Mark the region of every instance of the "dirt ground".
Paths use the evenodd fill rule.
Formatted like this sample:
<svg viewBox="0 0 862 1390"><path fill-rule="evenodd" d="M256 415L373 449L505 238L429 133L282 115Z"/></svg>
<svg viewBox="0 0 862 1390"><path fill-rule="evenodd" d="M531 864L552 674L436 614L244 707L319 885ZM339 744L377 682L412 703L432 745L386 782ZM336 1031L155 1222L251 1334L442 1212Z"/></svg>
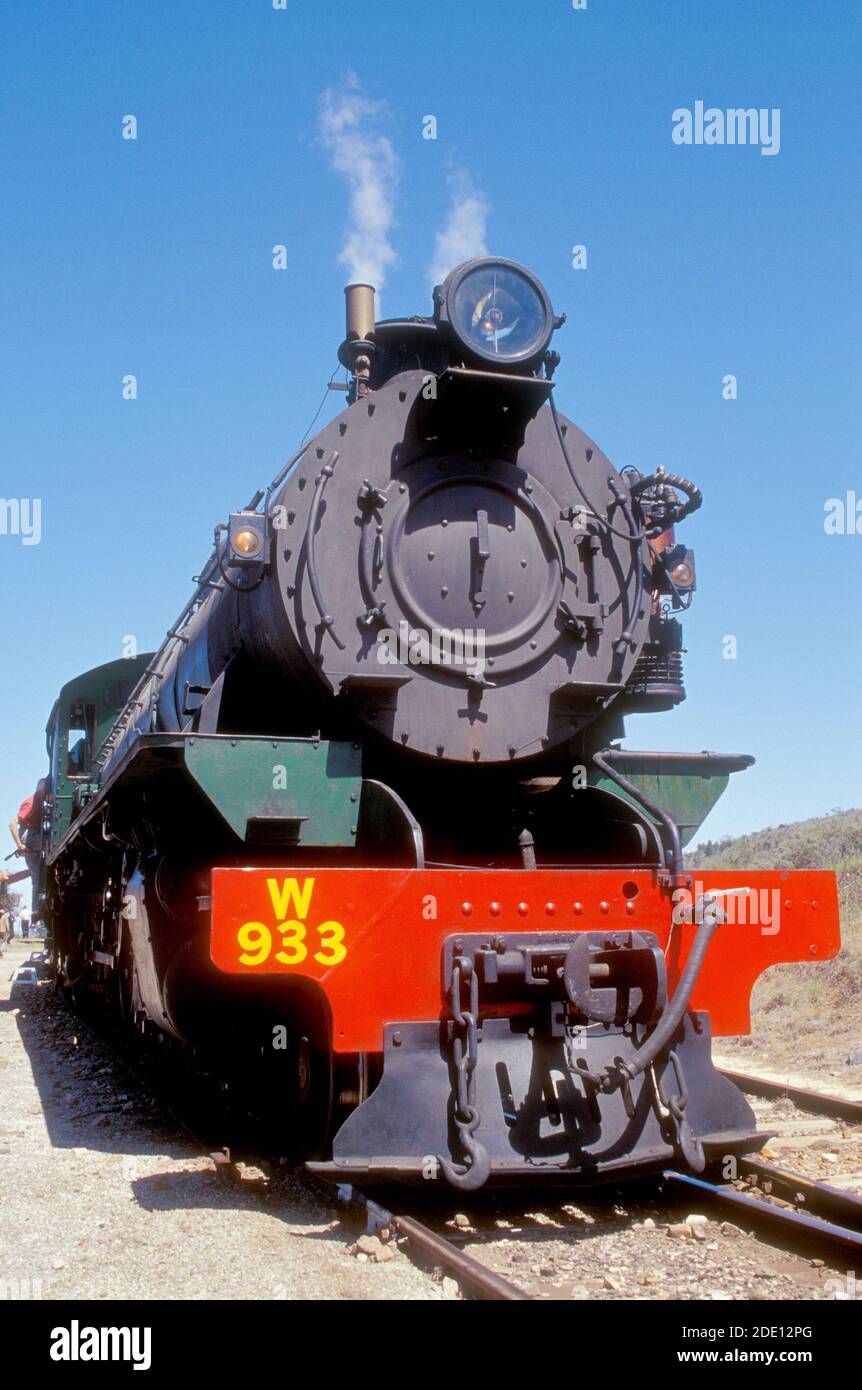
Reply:
<svg viewBox="0 0 862 1390"><path fill-rule="evenodd" d="M9 976L39 942L15 942L0 960L0 1155L5 1180L0 1188L0 1282L6 1297L34 1296L50 1299L442 1299L444 1287L399 1253L385 1263L361 1262L347 1253L357 1234L306 1186L291 1179L271 1184L250 1174L240 1185L224 1181L167 1114L138 1090L104 1045L78 1024L49 984L12 987Z"/></svg>

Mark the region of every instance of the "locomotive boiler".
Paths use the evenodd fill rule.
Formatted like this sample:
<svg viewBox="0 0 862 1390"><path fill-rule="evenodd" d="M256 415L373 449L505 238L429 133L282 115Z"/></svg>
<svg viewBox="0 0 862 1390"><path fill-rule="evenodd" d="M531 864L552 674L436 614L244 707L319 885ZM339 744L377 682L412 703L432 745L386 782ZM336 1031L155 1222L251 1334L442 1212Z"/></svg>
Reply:
<svg viewBox="0 0 862 1390"><path fill-rule="evenodd" d="M324 1173L373 1181L588 1182L680 1161L693 1169L760 1143L747 1101L710 1061L711 1034L746 1032L752 983L771 962L830 957L838 948L836 893L831 874L687 874L682 849L746 756L652 753L623 748L625 714L670 709L684 698L681 619L695 591L694 557L674 529L702 504L698 487L673 471L620 469L556 406L554 333L563 325L538 278L512 261L486 256L457 267L434 293L432 315L375 321L373 288L349 285L342 361L349 378L346 408L293 455L268 488L220 526L193 595L156 654L99 668L63 687L49 723L50 785L40 891L59 975L69 988L98 992L131 1026L212 1059L269 1127L273 1144ZM757 916L762 894L779 890L780 923Z"/></svg>

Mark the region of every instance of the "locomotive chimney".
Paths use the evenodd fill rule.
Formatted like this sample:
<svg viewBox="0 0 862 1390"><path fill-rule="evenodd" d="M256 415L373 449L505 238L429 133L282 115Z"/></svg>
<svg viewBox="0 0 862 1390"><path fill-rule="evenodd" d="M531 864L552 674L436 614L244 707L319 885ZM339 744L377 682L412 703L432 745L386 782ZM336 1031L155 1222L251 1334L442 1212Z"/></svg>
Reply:
<svg viewBox="0 0 862 1390"><path fill-rule="evenodd" d="M361 397L368 393L371 362L374 351L375 311L375 290L373 286L363 283L352 283L345 288L346 306L346 338L339 356L349 368L354 378L356 395Z"/></svg>
<svg viewBox="0 0 862 1390"><path fill-rule="evenodd" d="M346 306L346 339L348 343L365 342L373 340L375 324L375 290L373 286L363 283L352 283L345 288Z"/></svg>

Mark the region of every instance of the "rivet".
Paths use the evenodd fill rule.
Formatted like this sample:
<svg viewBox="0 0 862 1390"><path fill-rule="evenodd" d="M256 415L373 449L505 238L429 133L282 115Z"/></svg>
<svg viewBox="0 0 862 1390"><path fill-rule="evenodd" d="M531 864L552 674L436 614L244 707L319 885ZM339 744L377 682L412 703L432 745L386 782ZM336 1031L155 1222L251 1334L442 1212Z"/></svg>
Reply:
<svg viewBox="0 0 862 1390"><path fill-rule="evenodd" d="M633 915L635 911L635 903L628 901L625 906L626 913L629 915Z"/></svg>
<svg viewBox="0 0 862 1390"><path fill-rule="evenodd" d="M783 905L785 910L789 911L792 907L792 900L786 899Z"/></svg>
<svg viewBox="0 0 862 1390"><path fill-rule="evenodd" d="M358 798L356 793L352 793L350 797L351 802L356 802Z"/></svg>
<svg viewBox="0 0 862 1390"><path fill-rule="evenodd" d="M441 526L443 527L447 527L449 523L448 524L448 519L445 518L441 520Z"/></svg>
<svg viewBox="0 0 862 1390"><path fill-rule="evenodd" d="M399 487L399 492L403 494L405 491L406 493L407 488L406 484L400 484Z"/></svg>
<svg viewBox="0 0 862 1390"><path fill-rule="evenodd" d="M545 906L545 911L547 915L551 916L555 914L556 910L556 905L552 902L548 902Z"/></svg>
<svg viewBox="0 0 862 1390"><path fill-rule="evenodd" d="M507 598L510 602L513 600L515 596L513 591L509 591L507 594Z"/></svg>
<svg viewBox="0 0 862 1390"><path fill-rule="evenodd" d="M397 1047L401 1046L402 1042L402 1035L399 1031L395 1031L392 1036L392 1040L393 1046Z"/></svg>
<svg viewBox="0 0 862 1390"><path fill-rule="evenodd" d="M813 956L817 955L818 949L814 943L809 946L809 954Z"/></svg>
<svg viewBox="0 0 862 1390"><path fill-rule="evenodd" d="M429 561L433 561L435 557L435 551L427 551L427 557Z"/></svg>
<svg viewBox="0 0 862 1390"><path fill-rule="evenodd" d="M816 900L812 900L811 905L811 906L813 910L817 910L819 905L818 901Z"/></svg>
<svg viewBox="0 0 862 1390"><path fill-rule="evenodd" d="M607 914L609 910L609 904L605 901L599 902L599 911L603 914Z"/></svg>
<svg viewBox="0 0 862 1390"><path fill-rule="evenodd" d="M472 911L472 904L468 902L463 902L461 905L461 911L462 915L467 916L471 915Z"/></svg>
<svg viewBox="0 0 862 1390"><path fill-rule="evenodd" d="M441 596L445 598L448 594L449 590L448 591L448 586L442 586L441 591Z"/></svg>
<svg viewBox="0 0 862 1390"><path fill-rule="evenodd" d="M530 641L530 645L531 649L535 650L536 649L538 644L536 640L534 639Z"/></svg>
<svg viewBox="0 0 862 1390"><path fill-rule="evenodd" d="M528 906L525 902L520 902L517 907L517 911L519 915L523 916L527 915L528 911Z"/></svg>
<svg viewBox="0 0 862 1390"><path fill-rule="evenodd" d="M520 560L520 565L523 569L527 567L527 560L523 559Z"/></svg>
<svg viewBox="0 0 862 1390"><path fill-rule="evenodd" d="M350 828L350 833L354 836L357 832L357 826L353 824Z"/></svg>
<svg viewBox="0 0 862 1390"><path fill-rule="evenodd" d="M583 912L583 905L579 902L574 902L573 909L576 915L581 915Z"/></svg>
<svg viewBox="0 0 862 1390"><path fill-rule="evenodd" d="M491 916L499 916L501 912L501 905L497 902L492 902L489 909Z"/></svg>

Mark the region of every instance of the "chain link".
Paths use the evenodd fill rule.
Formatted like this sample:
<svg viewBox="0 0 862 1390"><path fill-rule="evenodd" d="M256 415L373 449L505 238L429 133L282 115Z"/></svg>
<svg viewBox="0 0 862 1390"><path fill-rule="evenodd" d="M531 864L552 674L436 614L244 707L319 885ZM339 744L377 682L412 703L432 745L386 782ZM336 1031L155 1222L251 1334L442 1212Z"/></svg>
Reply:
<svg viewBox="0 0 862 1390"><path fill-rule="evenodd" d="M460 1143L471 1163L466 1167L457 1167L442 1154L438 1160L449 1183L466 1190L473 1190L483 1185L490 1173L490 1159L486 1149L474 1136L482 1118L476 1103L476 1069L478 1061L478 979L471 960L458 955L453 962L450 995L450 1007L453 1023L452 1054L455 1073L454 1096L455 1100L454 1121ZM466 980L469 992L468 1007L462 1008L462 987Z"/></svg>
<svg viewBox="0 0 862 1390"><path fill-rule="evenodd" d="M694 1172L703 1172L706 1166L706 1158L701 1141L695 1134L685 1114L688 1098L688 1091L682 1068L675 1050L671 1049L668 1054L668 1061L672 1067L676 1079L677 1093L668 1096L664 1093L662 1082L656 1075L658 1100L667 1109L674 1131L674 1141L685 1161Z"/></svg>

